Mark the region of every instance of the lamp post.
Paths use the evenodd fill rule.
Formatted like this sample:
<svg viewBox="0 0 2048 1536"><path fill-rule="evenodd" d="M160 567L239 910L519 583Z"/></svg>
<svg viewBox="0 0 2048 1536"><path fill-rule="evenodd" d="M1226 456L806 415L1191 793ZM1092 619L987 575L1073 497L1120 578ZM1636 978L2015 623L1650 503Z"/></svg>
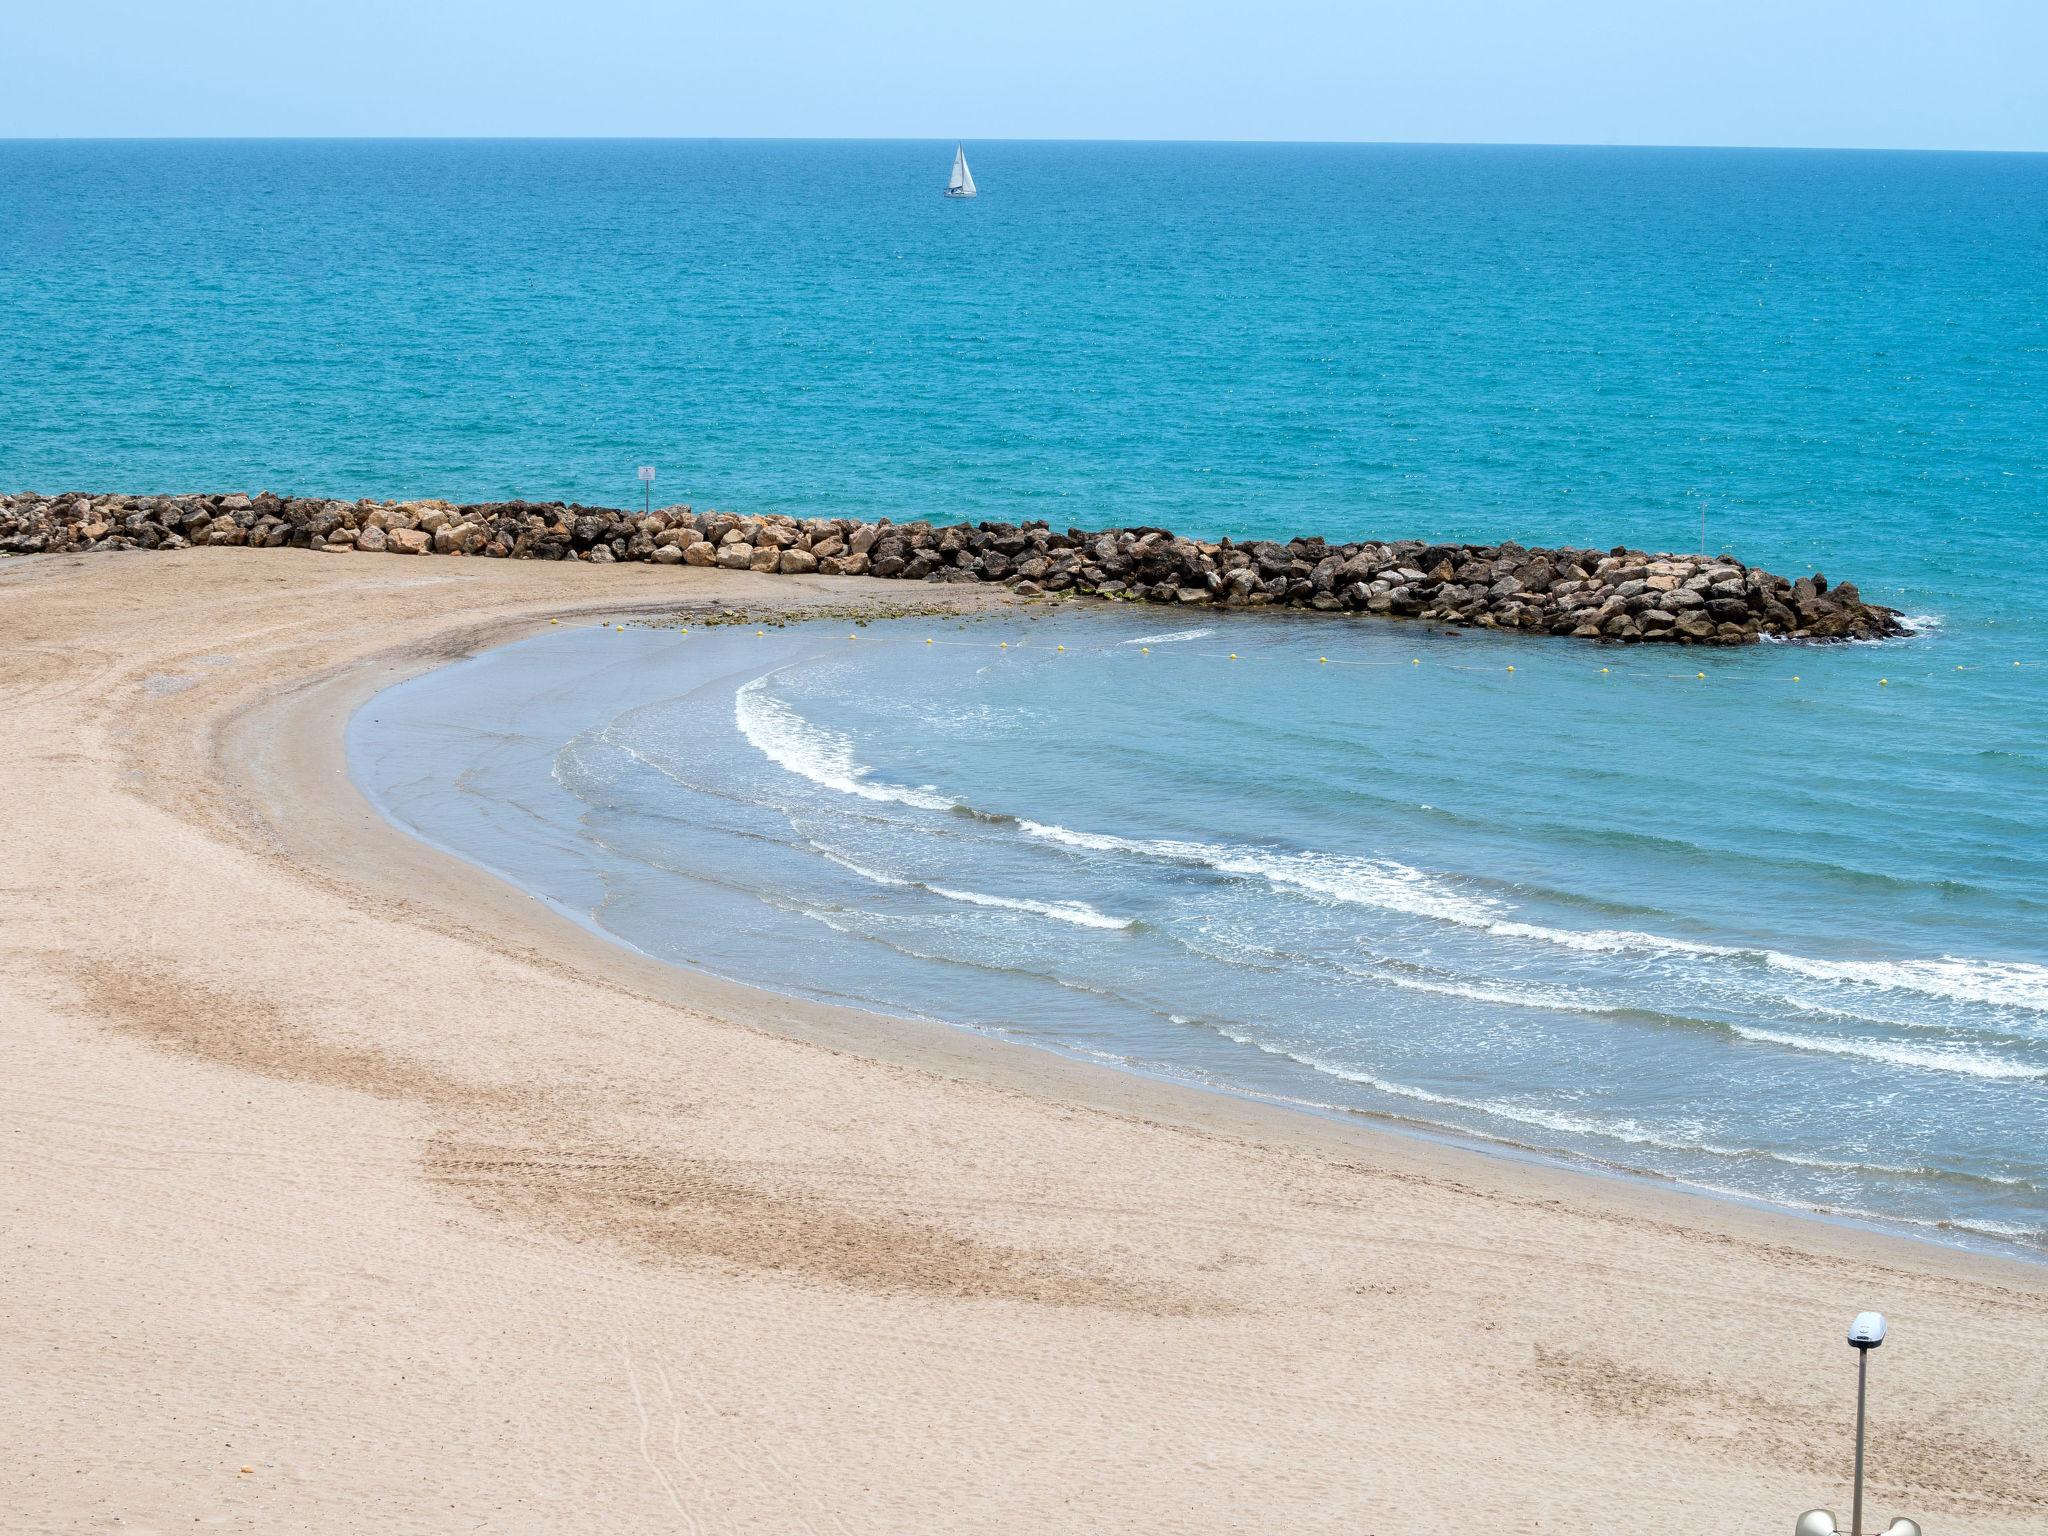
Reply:
<svg viewBox="0 0 2048 1536"><path fill-rule="evenodd" d="M1854 1461L1852 1505L1852 1536L1862 1536L1862 1523L1867 1385L1867 1368L1870 1352L1882 1344L1888 1328L1882 1313L1869 1312L1860 1314L1852 1321L1847 1340L1856 1351L1858 1363L1858 1389L1856 1443Z"/></svg>
<svg viewBox="0 0 2048 1536"><path fill-rule="evenodd" d="M1887 1321L1881 1312L1859 1313L1852 1322L1846 1338L1858 1356L1858 1399L1852 1499L1852 1536L1862 1536L1868 1353L1882 1345L1887 1333ZM1804 1512L1795 1523L1795 1536L1839 1536L1833 1512L1817 1509ZM1917 1523L1902 1516L1894 1519L1881 1536L1923 1536Z"/></svg>

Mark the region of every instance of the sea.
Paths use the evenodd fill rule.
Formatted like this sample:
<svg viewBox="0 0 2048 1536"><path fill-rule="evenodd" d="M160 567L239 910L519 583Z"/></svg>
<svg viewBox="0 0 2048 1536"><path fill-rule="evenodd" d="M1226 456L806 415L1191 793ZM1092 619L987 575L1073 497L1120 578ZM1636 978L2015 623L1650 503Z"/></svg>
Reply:
<svg viewBox="0 0 2048 1536"><path fill-rule="evenodd" d="M0 487L638 502L651 464L654 502L801 515L1166 526L1197 536L1462 539L1724 553L1793 577L1818 570L1910 615L1908 640L1718 651L1605 647L1377 620L1080 605L983 620L567 627L416 679L377 697L350 726L356 777L392 819L649 954L763 986L996 1034L1122 1068L1502 1151L2048 1259L2048 156L1677 149L968 142L979 198L943 198L952 142L0 142Z"/></svg>

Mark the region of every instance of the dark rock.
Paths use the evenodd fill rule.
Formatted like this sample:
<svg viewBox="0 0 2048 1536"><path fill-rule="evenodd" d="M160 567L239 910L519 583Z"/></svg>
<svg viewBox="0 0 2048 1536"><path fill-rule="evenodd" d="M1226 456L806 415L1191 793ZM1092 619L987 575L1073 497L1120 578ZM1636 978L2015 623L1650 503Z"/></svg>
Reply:
<svg viewBox="0 0 2048 1536"><path fill-rule="evenodd" d="M1610 552L1399 541L1194 541L1153 526L1053 532L1045 522L957 524L738 516L674 505L644 514L559 503L350 502L273 495L145 496L0 494L0 553L233 546L621 562L969 583L1006 583L1019 592L1093 591L1103 596L1179 604L1284 605L1425 619L1578 637L1727 645L1752 643L1761 633L1803 639L1881 638L1906 632L1896 611L1864 602L1852 582L1831 587L1819 572L1792 581L1733 561L1614 548Z"/></svg>

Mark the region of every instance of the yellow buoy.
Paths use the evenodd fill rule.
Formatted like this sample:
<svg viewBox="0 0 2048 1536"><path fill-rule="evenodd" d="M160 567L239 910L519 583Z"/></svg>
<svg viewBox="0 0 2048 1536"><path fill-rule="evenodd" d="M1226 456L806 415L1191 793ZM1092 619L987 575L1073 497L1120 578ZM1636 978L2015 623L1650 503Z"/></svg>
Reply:
<svg viewBox="0 0 2048 1536"><path fill-rule="evenodd" d="M1696 677L1700 679L1705 679L1706 675L1703 671L1696 673Z"/></svg>
<svg viewBox="0 0 2048 1536"><path fill-rule="evenodd" d="M1229 659L1234 660L1238 659L1237 653L1230 653Z"/></svg>
<svg viewBox="0 0 2048 1536"><path fill-rule="evenodd" d="M1141 647L1141 654L1149 654L1149 647Z"/></svg>
<svg viewBox="0 0 2048 1536"><path fill-rule="evenodd" d="M1881 678L1879 681L1879 686L1888 686L1888 679Z"/></svg>
<svg viewBox="0 0 2048 1536"><path fill-rule="evenodd" d="M1056 646L1056 651L1063 652L1065 648L1063 644Z"/></svg>
<svg viewBox="0 0 2048 1536"><path fill-rule="evenodd" d="M757 637L761 637L765 635L765 630L757 630Z"/></svg>
<svg viewBox="0 0 2048 1536"><path fill-rule="evenodd" d="M934 640L928 637L926 641L927 646L934 644Z"/></svg>
<svg viewBox="0 0 2048 1536"><path fill-rule="evenodd" d="M1327 664L1328 660L1327 656L1319 657L1319 663Z"/></svg>
<svg viewBox="0 0 2048 1536"><path fill-rule="evenodd" d="M618 625L614 628L619 632L623 632L623 625Z"/></svg>
<svg viewBox="0 0 2048 1536"><path fill-rule="evenodd" d="M1411 659L1411 665L1419 665L1419 657Z"/></svg>
<svg viewBox="0 0 2048 1536"><path fill-rule="evenodd" d="M1516 670L1514 664L1509 664L1506 669L1507 671L1512 672Z"/></svg>
<svg viewBox="0 0 2048 1536"><path fill-rule="evenodd" d="M1007 649L1008 647L1007 642L999 642L999 647Z"/></svg>
<svg viewBox="0 0 2048 1536"><path fill-rule="evenodd" d="M1610 672L1610 667L1603 666L1600 670L1602 674L1606 674Z"/></svg>
<svg viewBox="0 0 2048 1536"><path fill-rule="evenodd" d="M1791 679L1796 682L1801 681L1800 676L1795 674Z"/></svg>

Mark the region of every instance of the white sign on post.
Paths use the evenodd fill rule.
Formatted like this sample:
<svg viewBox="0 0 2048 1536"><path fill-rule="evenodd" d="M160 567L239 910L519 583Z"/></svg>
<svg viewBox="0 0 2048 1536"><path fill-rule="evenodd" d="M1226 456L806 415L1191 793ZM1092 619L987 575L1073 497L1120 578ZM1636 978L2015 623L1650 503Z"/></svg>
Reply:
<svg viewBox="0 0 2048 1536"><path fill-rule="evenodd" d="M638 468L638 478L643 482L652 483L656 478L656 469L652 466L643 465Z"/></svg>
<svg viewBox="0 0 2048 1536"><path fill-rule="evenodd" d="M647 464L638 467L638 478L643 484L644 509L651 510L651 487L656 477L655 467Z"/></svg>

